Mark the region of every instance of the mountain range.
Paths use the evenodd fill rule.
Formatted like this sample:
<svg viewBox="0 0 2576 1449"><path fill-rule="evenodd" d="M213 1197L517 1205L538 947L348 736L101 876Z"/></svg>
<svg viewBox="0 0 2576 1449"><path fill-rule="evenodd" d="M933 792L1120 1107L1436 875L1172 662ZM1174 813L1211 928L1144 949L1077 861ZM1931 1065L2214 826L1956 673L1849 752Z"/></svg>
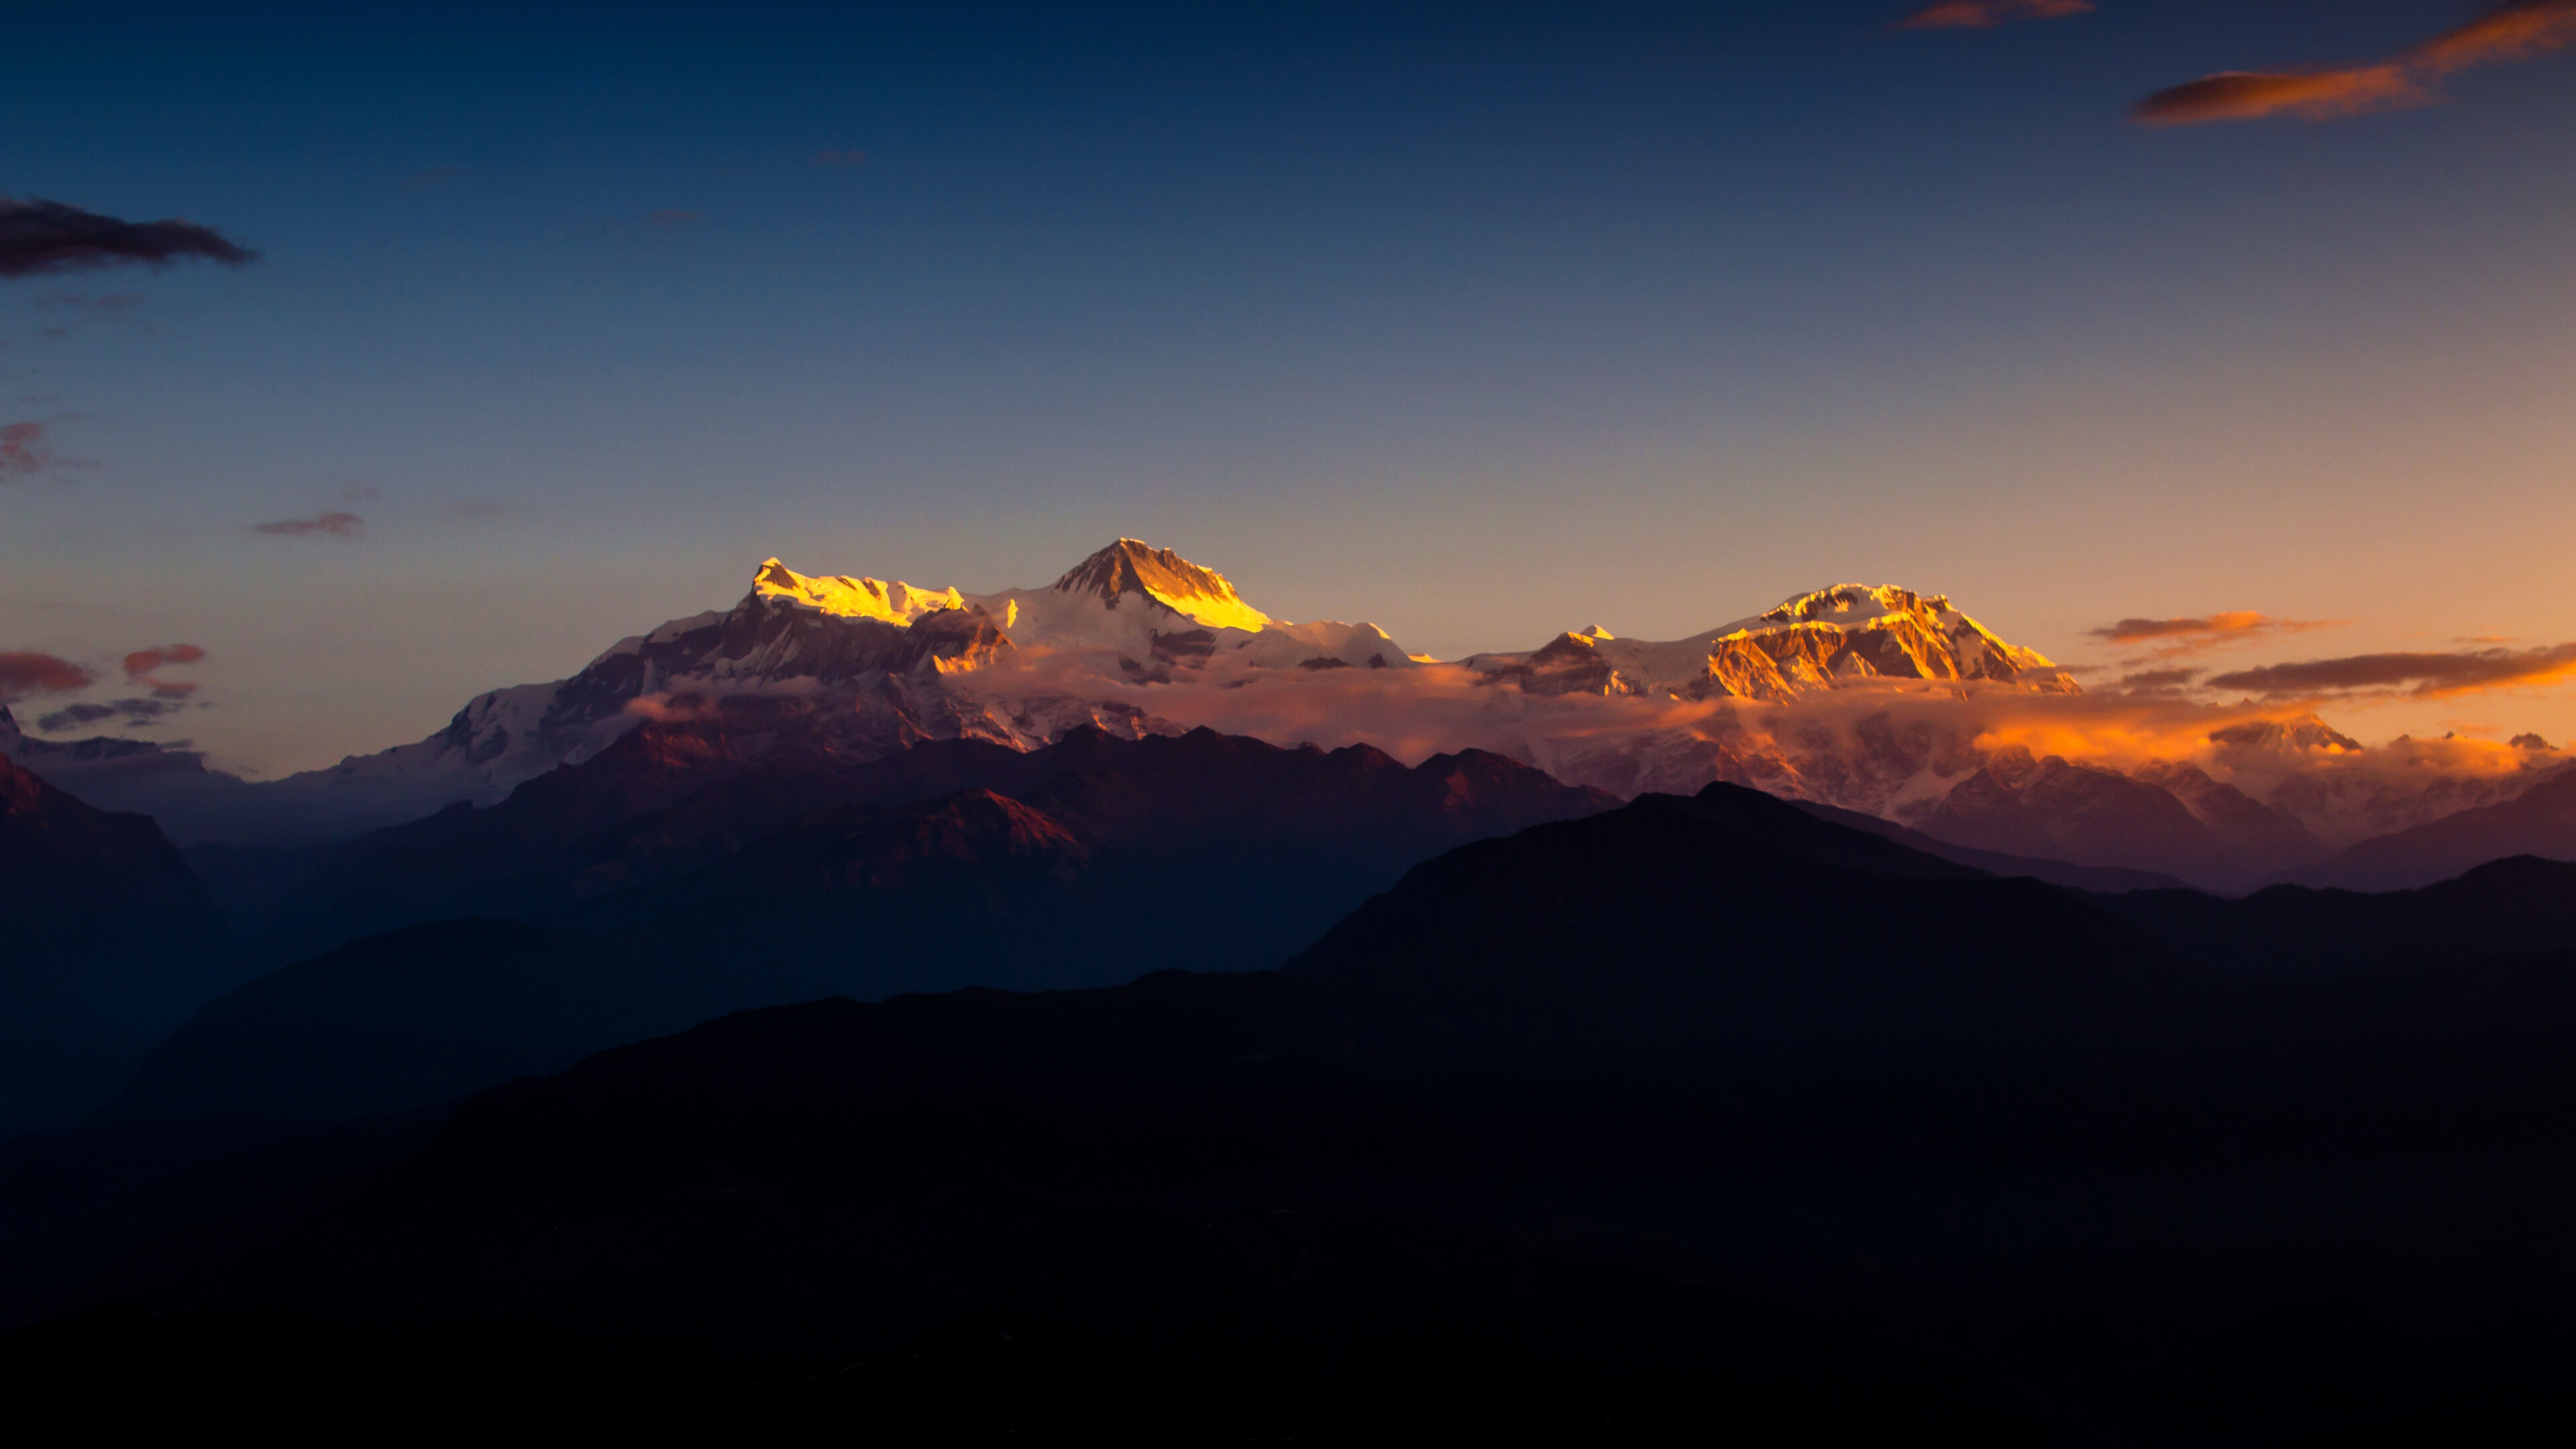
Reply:
<svg viewBox="0 0 2576 1449"><path fill-rule="evenodd" d="M590 760L648 720L676 720L757 697L805 702L845 759L884 758L922 741L974 739L1025 752L1086 726L1133 739L1202 725L1277 742L1371 743L1415 754L1481 748L1624 798L1722 780L1894 820L1952 844L2025 857L2167 874L2226 890L2316 870L2370 838L2505 804L2570 761L2534 739L2506 763L2465 766L2423 741L2367 748L2311 716L2209 706L2161 720L2162 753L2144 758L2037 752L2024 739L2136 738L2135 701L2083 692L2070 672L1989 630L1946 598L1890 586L1834 585L1674 642L1629 640L1589 626L1530 650L1443 662L1407 650L1376 625L1276 619L1251 605L1222 574L1132 539L1120 539L1044 586L977 594L859 576L806 576L771 558L733 609L680 618L620 641L568 678L480 694L430 738L275 782L249 783L207 768L197 756L114 739L62 742L29 737L0 711L0 750L97 805L154 814L182 844L271 852L335 844L455 805L490 806L553 769ZM2370 880L2420 885L2464 869L2472 844L2433 873Z"/></svg>

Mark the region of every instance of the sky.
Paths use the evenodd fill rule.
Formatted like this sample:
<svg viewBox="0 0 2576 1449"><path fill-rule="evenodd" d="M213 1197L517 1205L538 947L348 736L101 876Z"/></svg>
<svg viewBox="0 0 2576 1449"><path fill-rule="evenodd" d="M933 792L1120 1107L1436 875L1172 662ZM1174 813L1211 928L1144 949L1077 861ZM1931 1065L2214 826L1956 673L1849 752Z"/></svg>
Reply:
<svg viewBox="0 0 2576 1449"><path fill-rule="evenodd" d="M269 776L424 737L483 689L568 675L620 637L740 598L760 561L981 591L1043 583L1122 534L1221 570L1273 616L1365 619L1438 656L1530 647L1569 627L1676 638L1846 579L1944 592L2007 638L2092 670L2087 685L2298 693L2353 735L2576 733L2576 146L2576 2L2479 0L1811 0L1795 4L649 7L56 7L12 18L0 71L0 688L22 722L196 743L220 765Z"/></svg>

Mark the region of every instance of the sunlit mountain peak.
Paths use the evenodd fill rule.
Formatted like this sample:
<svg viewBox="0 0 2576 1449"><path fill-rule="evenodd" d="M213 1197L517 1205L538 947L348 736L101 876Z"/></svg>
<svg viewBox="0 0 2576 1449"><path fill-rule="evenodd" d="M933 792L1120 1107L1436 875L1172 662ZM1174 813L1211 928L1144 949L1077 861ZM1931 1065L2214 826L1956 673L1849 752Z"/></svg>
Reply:
<svg viewBox="0 0 2576 1449"><path fill-rule="evenodd" d="M1224 576L1187 561L1169 549L1160 549L1139 540L1122 537L1067 572L1054 586L1057 591L1093 595L1114 606L1122 596L1150 598L1204 626L1258 632L1274 621L1244 601Z"/></svg>
<svg viewBox="0 0 2576 1449"><path fill-rule="evenodd" d="M755 574L752 594L757 597L781 597L841 617L870 618L906 627L925 613L964 607L964 599L956 589L926 590L898 581L890 583L869 577L835 576L811 577L799 574L774 557L764 562Z"/></svg>

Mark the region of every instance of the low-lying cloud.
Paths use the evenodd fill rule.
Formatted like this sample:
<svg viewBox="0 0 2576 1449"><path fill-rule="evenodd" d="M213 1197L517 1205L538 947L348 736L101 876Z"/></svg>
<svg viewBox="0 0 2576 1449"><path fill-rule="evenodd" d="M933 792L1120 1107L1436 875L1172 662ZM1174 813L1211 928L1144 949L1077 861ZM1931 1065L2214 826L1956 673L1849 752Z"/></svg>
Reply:
<svg viewBox="0 0 2576 1449"><path fill-rule="evenodd" d="M1896 23L1899 30L1953 29L1987 29L2018 21L2064 18L2090 13L2096 8L2090 0L1942 0Z"/></svg>
<svg viewBox="0 0 2576 1449"><path fill-rule="evenodd" d="M180 712L189 706L157 698L129 698L102 703L77 703L47 714L38 720L38 729L48 733L57 733L85 727L110 719L118 719L130 726L144 726L162 717Z"/></svg>
<svg viewBox="0 0 2576 1449"><path fill-rule="evenodd" d="M296 537L324 535L342 538L356 538L362 535L366 523L362 516L343 511L329 511L309 517L276 521L254 525L254 531L275 536Z"/></svg>
<svg viewBox="0 0 2576 1449"><path fill-rule="evenodd" d="M140 265L158 270L181 261L202 260L239 267L257 259L257 253L233 242L212 228L180 219L136 223L43 199L19 200L0 195L0 278L91 270L122 265Z"/></svg>
<svg viewBox="0 0 2576 1449"><path fill-rule="evenodd" d="M95 681L86 669L48 653L32 651L0 652L0 703L12 702L32 695L69 692L85 688Z"/></svg>
<svg viewBox="0 0 2576 1449"><path fill-rule="evenodd" d="M2275 698L2373 692L2405 693L2418 698L2439 698L2555 683L2576 677L2576 643L2524 650L2494 649L2448 653L2383 653L2279 664L2219 675L2207 682L2211 688L2252 693Z"/></svg>
<svg viewBox="0 0 2576 1449"><path fill-rule="evenodd" d="M2529 60L2576 43L2576 0L2514 0L2388 60L2353 67L2287 72L2221 72L2155 93L2136 105L2132 119L2149 126L2175 126L2287 116L2322 121L2428 104L2439 99L2438 86L2450 75L2472 67Z"/></svg>

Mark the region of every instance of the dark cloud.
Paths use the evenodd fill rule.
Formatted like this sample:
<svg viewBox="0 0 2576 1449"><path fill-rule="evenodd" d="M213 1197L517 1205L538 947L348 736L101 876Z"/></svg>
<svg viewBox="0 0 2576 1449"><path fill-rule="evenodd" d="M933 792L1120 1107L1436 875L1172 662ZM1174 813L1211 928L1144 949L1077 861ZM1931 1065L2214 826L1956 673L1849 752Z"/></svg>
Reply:
<svg viewBox="0 0 2576 1449"><path fill-rule="evenodd" d="M146 725L162 717L180 712L189 706L156 698L131 698L104 703L77 703L43 716L37 721L39 730L52 733L85 727L110 718L119 719L129 727Z"/></svg>
<svg viewBox="0 0 2576 1449"><path fill-rule="evenodd" d="M1945 29L1986 29L2017 21L2063 18L2090 13L2095 7L2090 0L1942 0L1900 21L1895 28L1902 30Z"/></svg>
<svg viewBox="0 0 2576 1449"><path fill-rule="evenodd" d="M258 256L210 228L178 219L134 223L42 199L20 201L0 195L0 277L10 278L132 264L157 268L196 258L239 267Z"/></svg>
<svg viewBox="0 0 2576 1449"><path fill-rule="evenodd" d="M865 164L869 158L866 152L854 149L837 151L828 149L814 152L811 159L815 165L834 167L855 167Z"/></svg>
<svg viewBox="0 0 2576 1449"><path fill-rule="evenodd" d="M2176 668L2145 671L2124 676L2116 687L2130 691L2169 691L2179 689L2191 683L2202 672L2195 669Z"/></svg>
<svg viewBox="0 0 2576 1449"><path fill-rule="evenodd" d="M356 538L362 534L365 522L362 517L348 512L330 511L306 518L284 520L254 525L255 531L276 536L303 536L328 535L343 538Z"/></svg>
<svg viewBox="0 0 2576 1449"><path fill-rule="evenodd" d="M701 213L693 210L667 209L650 212L648 219L652 225L667 229L675 229L689 225L701 219Z"/></svg>
<svg viewBox="0 0 2576 1449"><path fill-rule="evenodd" d="M79 666L48 653L21 651L0 653L0 703L38 694L68 692L88 687L93 681L92 674Z"/></svg>
<svg viewBox="0 0 2576 1449"><path fill-rule="evenodd" d="M405 186L418 189L433 187L458 178L466 174L464 166L443 165L423 169L406 178Z"/></svg>
<svg viewBox="0 0 2576 1449"><path fill-rule="evenodd" d="M2138 103L2132 118L2146 125L2171 126L2288 116L2312 120L2327 120L2432 103L2440 82L2455 72L2478 66L2527 60L2576 43L2576 0L2514 0L2389 60L2347 68L2284 72L2222 72L2161 91Z"/></svg>
<svg viewBox="0 0 2576 1449"><path fill-rule="evenodd" d="M2402 692L2427 699L2546 684L2576 677L2576 643L2526 650L2493 649L2452 653L2387 653L2281 664L2219 675L2208 681L2211 688L2276 696L2304 696L2335 693Z"/></svg>

